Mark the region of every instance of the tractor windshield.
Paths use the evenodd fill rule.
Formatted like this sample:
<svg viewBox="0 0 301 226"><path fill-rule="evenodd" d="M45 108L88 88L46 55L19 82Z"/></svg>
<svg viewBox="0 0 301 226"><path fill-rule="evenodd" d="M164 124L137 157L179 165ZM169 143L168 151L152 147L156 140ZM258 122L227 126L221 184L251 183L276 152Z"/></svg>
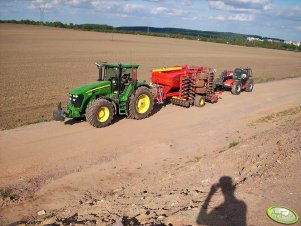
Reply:
<svg viewBox="0 0 301 226"><path fill-rule="evenodd" d="M105 68L104 79L107 80L108 80L112 78L118 78L119 68L117 67L107 67Z"/></svg>
<svg viewBox="0 0 301 226"><path fill-rule="evenodd" d="M237 68L236 68L233 74L233 78L236 79L241 79L241 78L243 74L247 74L246 73L243 69Z"/></svg>

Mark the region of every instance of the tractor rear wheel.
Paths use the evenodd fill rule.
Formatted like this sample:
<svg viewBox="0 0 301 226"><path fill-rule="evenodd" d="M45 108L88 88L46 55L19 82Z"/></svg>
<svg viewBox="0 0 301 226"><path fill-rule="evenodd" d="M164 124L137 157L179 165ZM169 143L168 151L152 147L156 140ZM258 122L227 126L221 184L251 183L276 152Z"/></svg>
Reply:
<svg viewBox="0 0 301 226"><path fill-rule="evenodd" d="M254 84L253 81L253 79L248 79L248 81L246 83L246 87L245 91L248 92L252 92Z"/></svg>
<svg viewBox="0 0 301 226"><path fill-rule="evenodd" d="M239 82L235 82L232 86L232 91L231 89L232 94L237 95L239 95L241 92L241 83Z"/></svg>
<svg viewBox="0 0 301 226"><path fill-rule="evenodd" d="M103 99L95 99L97 100L90 101L90 102L87 107L86 112L86 120L93 126L99 128L107 126L110 124L113 118L113 107L112 103L107 100Z"/></svg>
<svg viewBox="0 0 301 226"><path fill-rule="evenodd" d="M194 106L199 107L204 107L205 105L205 97L200 95L197 95L196 93L194 101Z"/></svg>
<svg viewBox="0 0 301 226"><path fill-rule="evenodd" d="M129 105L129 118L136 119L141 119L145 118L149 116L153 108L154 103L153 100L152 95L150 91L147 87L138 87L136 91L131 95Z"/></svg>

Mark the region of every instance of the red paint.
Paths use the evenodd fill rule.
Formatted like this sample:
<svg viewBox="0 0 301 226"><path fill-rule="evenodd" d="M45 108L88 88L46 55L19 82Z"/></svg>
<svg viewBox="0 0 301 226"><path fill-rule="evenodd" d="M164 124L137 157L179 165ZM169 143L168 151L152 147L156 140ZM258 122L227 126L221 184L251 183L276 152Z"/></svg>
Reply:
<svg viewBox="0 0 301 226"><path fill-rule="evenodd" d="M154 85L156 89L154 96L155 96L155 101L161 102L166 99L173 96L177 96L177 97L181 98L182 94L182 86L181 82L184 77L187 76L194 76L198 73L204 72L209 70L208 68L201 66L190 66L184 65L186 66L181 66L182 69L178 70L167 71L157 72L152 72L152 75L151 80ZM179 66L173 66L176 67L181 67Z"/></svg>

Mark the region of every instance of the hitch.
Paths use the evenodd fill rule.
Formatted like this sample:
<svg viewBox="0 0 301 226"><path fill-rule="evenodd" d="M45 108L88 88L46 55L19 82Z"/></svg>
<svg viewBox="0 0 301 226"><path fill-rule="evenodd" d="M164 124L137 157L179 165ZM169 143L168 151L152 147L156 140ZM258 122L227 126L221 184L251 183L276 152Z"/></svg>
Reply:
<svg viewBox="0 0 301 226"><path fill-rule="evenodd" d="M56 121L64 121L65 119L65 114L61 106L62 105L61 102L59 102L57 107L58 108L54 110L53 113L53 119Z"/></svg>

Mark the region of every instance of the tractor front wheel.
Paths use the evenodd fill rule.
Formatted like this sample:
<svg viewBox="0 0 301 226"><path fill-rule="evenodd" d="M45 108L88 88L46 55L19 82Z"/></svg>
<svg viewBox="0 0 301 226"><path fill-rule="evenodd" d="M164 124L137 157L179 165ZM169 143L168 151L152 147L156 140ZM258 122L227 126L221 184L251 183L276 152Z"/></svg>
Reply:
<svg viewBox="0 0 301 226"><path fill-rule="evenodd" d="M239 82L235 82L232 86L232 91L231 89L232 94L237 95L239 95L241 92L241 83Z"/></svg>
<svg viewBox="0 0 301 226"><path fill-rule="evenodd" d="M112 103L107 100L103 99L98 99L91 101L87 107L86 112L86 120L93 126L99 128L107 126L110 124L113 118L113 107Z"/></svg>
<svg viewBox="0 0 301 226"><path fill-rule="evenodd" d="M205 105L205 97L200 95L195 95L194 104L194 106L199 107L204 107Z"/></svg>
<svg viewBox="0 0 301 226"><path fill-rule="evenodd" d="M131 95L129 105L129 116L127 117L134 119L141 119L145 118L149 116L153 108L154 103L153 100L152 95L150 91L147 87L140 87Z"/></svg>
<svg viewBox="0 0 301 226"><path fill-rule="evenodd" d="M248 79L248 81L246 83L246 87L245 91L248 92L252 92L254 84L253 81L253 79Z"/></svg>

